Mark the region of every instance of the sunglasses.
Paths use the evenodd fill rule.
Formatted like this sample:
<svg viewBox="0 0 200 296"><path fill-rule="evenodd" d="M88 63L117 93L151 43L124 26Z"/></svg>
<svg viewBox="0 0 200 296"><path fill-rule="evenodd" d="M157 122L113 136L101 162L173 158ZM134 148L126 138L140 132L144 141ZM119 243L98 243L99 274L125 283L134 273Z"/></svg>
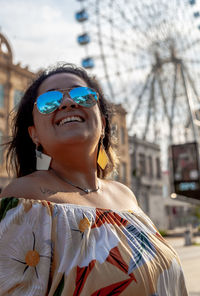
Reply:
<svg viewBox="0 0 200 296"><path fill-rule="evenodd" d="M49 91L37 97L36 101L35 103L37 107L39 112L43 114L49 114L53 112L57 109L58 109L61 104L62 101L65 94L68 94L71 99L77 104L83 107L89 108L93 106L97 103L98 99L98 94L92 89L88 87L74 87L76 88L72 88Z"/></svg>

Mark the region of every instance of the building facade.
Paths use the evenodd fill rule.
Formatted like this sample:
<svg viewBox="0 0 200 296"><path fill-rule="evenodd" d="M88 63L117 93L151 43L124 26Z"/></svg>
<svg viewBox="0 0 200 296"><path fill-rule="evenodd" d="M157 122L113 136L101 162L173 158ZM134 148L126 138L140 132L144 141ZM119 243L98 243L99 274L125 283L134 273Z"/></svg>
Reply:
<svg viewBox="0 0 200 296"><path fill-rule="evenodd" d="M139 139L135 136L129 138L130 151L131 161L131 185L132 189L136 196L139 204L143 210L152 220L159 229L166 229L167 223L165 216L165 206L163 196L163 180L161 171L160 156L160 147L156 144L152 143Z"/></svg>
<svg viewBox="0 0 200 296"><path fill-rule="evenodd" d="M126 122L126 113L125 109L119 104L117 105L113 105L114 111L114 112L112 116L111 126L112 130L112 135L115 139L115 148L117 156L119 160L119 164L118 165L117 170L113 176L112 176L115 180L120 182L128 186L129 188L131 185L130 162L129 147L129 143L127 127Z"/></svg>
<svg viewBox="0 0 200 296"><path fill-rule="evenodd" d="M10 44L4 35L0 33L0 144L8 140L9 140L10 131L11 125L10 113L15 107L18 103L22 95L28 84L36 75L30 71L29 71L27 67L24 68L19 65L21 64L13 64L13 55ZM5 149L2 147L0 147L0 189L8 183L9 179L6 171L5 162Z"/></svg>
<svg viewBox="0 0 200 296"><path fill-rule="evenodd" d="M192 212L193 214L194 205L191 204L189 198L172 194L171 187L171 182L170 178L171 172L167 171L163 172L163 194L165 206L165 214L167 223L166 228L170 230L171 229L185 227L189 224L193 224L194 218Z"/></svg>

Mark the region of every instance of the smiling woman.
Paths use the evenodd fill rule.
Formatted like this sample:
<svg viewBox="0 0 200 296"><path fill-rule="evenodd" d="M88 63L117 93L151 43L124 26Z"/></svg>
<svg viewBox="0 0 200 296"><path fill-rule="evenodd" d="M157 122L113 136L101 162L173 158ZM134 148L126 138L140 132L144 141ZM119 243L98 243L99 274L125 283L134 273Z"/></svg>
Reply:
<svg viewBox="0 0 200 296"><path fill-rule="evenodd" d="M70 64L63 64L42 73L27 90L21 100L14 122L13 137L8 146L7 160L16 177L2 192L0 200L0 290L3 295L63 296L68 295L86 296L91 295L127 295L154 296L158 295L187 296L182 268L175 252L160 235L154 225L138 206L134 195L126 186L106 178L113 171L115 164L115 157L113 152L110 125L111 108L96 80L83 69Z"/></svg>
<svg viewBox="0 0 200 296"><path fill-rule="evenodd" d="M49 69L41 74L38 78L29 88L24 95L15 118L13 134L13 141L10 142L8 157L10 161L10 169L15 171L17 177L21 177L36 171L35 150L35 144L31 139L28 132L29 127L34 126L33 124L34 116L38 116L37 120L42 120L46 122L55 116L54 122L57 123L60 119L63 120L67 116L79 115L74 113L83 113L88 110L79 104L80 108L74 108L76 102L71 98L77 97L86 103L85 94L75 92L75 90L88 89L88 86L95 89L98 96L101 96L101 100L98 101L98 105L103 115L103 119L105 122L105 136L103 140L104 147L109 158L109 163L103 172L98 165L98 174L106 175L114 168L114 159L111 148L110 123L111 108L107 101L106 101L96 79L91 79L83 69L68 64ZM73 103L70 108L70 112L64 111L66 101L67 103ZM70 87L73 89L69 92L64 92L62 90ZM57 112L58 110L52 114L48 114L56 110L58 106L62 111L63 112ZM49 106L52 110L45 112L43 110ZM96 101L91 103L91 107L95 104ZM61 100L64 94L65 99ZM58 80L60 85L56 84ZM38 113L42 113L42 108L44 115ZM62 105L60 107L59 106L62 101ZM85 86L83 87L76 87L78 86ZM42 125L38 127L41 129Z"/></svg>

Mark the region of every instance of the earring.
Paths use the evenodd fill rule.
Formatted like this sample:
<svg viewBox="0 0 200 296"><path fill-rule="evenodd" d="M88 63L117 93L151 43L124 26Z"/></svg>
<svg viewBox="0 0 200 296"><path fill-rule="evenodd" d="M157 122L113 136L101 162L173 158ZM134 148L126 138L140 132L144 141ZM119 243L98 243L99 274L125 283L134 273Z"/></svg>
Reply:
<svg viewBox="0 0 200 296"><path fill-rule="evenodd" d="M104 147L103 142L103 137L101 137L101 141L99 150L97 162L98 164L102 169L103 170L105 169L106 165L107 165L109 160Z"/></svg>
<svg viewBox="0 0 200 296"><path fill-rule="evenodd" d="M36 153L36 169L39 170L48 170L50 165L51 159L53 159L49 156L45 154L38 150L38 146L37 146L35 151Z"/></svg>

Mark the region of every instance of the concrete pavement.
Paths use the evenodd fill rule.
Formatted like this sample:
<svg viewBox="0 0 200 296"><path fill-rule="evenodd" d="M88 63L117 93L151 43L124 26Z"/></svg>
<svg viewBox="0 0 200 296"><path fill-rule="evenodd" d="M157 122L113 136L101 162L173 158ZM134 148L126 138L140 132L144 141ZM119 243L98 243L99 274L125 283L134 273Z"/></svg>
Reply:
<svg viewBox="0 0 200 296"><path fill-rule="evenodd" d="M200 237L195 237L194 240L198 245L184 246L185 241L184 237L170 238L167 237L168 242L172 245L178 254L180 258L182 265L184 271L187 288L189 292L189 296L200 296Z"/></svg>

